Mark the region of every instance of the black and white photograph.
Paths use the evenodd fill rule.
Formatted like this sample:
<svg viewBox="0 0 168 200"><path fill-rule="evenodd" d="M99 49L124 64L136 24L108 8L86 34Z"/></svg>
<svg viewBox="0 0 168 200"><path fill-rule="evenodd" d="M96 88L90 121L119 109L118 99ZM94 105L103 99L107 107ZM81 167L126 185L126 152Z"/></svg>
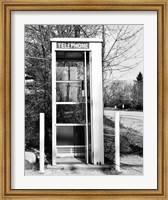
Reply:
<svg viewBox="0 0 168 200"><path fill-rule="evenodd" d="M24 51L25 77L24 82L25 86L25 136L24 175L27 176L131 176L144 176L143 148L144 119L143 106L143 88L144 66L144 24L47 24L24 24Z"/></svg>

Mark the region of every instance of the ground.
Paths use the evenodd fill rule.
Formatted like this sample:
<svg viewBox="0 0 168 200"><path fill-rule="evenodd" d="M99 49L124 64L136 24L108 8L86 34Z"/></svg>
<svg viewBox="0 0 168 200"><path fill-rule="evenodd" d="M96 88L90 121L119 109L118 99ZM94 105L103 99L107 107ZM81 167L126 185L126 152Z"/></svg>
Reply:
<svg viewBox="0 0 168 200"><path fill-rule="evenodd" d="M45 173L43 174L39 172L39 168L38 165L34 165L33 168L34 169L25 170L25 174L26 176L30 176L34 175L36 176L40 175L45 176L64 176L68 175L72 176L76 175L81 176L93 176L112 175L142 175L143 173L143 158L142 158L138 156L125 156L121 157L121 172L117 172L114 167L116 166L112 165L111 166L110 168L106 166L106 167L98 167L82 166L77 165L79 164L72 165L74 164L64 165L59 166L56 168L49 168L45 167Z"/></svg>
<svg viewBox="0 0 168 200"><path fill-rule="evenodd" d="M105 109L104 126L105 149L106 165L109 164L110 167L100 167L101 168L87 166L83 167L71 164L68 167L64 165L60 166L56 168L47 168L47 165L44 174L39 173L39 168L37 164L34 165L27 170L25 170L25 175L29 176L32 175L45 175L43 176L52 175L56 175L60 176L67 175L76 175L80 176L87 175L93 175L97 176L106 175L143 175L143 112L127 111L120 111L120 141L121 156L120 160L121 164L120 163L121 172L116 172L114 162L114 111Z"/></svg>

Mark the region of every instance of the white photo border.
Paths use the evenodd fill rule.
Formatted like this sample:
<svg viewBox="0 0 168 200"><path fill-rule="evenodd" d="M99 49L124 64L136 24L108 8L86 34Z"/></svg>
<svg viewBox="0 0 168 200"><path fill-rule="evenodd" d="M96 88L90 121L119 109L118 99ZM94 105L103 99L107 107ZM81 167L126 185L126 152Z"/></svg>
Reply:
<svg viewBox="0 0 168 200"><path fill-rule="evenodd" d="M11 189L157 189L157 11L12 11L11 14ZM24 82L25 78L24 73L24 28L25 24L144 24L144 141L144 172L143 176L116 176L112 175L108 176L28 176L24 176L24 145L25 119Z"/></svg>

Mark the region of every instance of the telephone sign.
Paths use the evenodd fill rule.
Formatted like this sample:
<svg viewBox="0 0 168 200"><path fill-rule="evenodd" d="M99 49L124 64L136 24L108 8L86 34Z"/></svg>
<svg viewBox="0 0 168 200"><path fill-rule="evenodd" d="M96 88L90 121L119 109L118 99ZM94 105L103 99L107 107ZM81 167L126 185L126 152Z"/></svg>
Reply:
<svg viewBox="0 0 168 200"><path fill-rule="evenodd" d="M81 43L67 42L57 42L57 48L64 49L88 49L89 47L89 43Z"/></svg>

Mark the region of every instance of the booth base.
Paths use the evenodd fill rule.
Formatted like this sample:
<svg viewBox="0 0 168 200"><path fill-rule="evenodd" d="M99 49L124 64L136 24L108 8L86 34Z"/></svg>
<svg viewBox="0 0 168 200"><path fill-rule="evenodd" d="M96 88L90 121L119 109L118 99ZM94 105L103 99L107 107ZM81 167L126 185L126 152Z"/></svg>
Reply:
<svg viewBox="0 0 168 200"><path fill-rule="evenodd" d="M71 170L73 166L74 167L77 169L83 168L91 170L91 169L95 170L93 169L101 169L101 170L105 169L114 170L113 168L107 165L100 165L86 164L82 159L73 157L68 157L70 158L57 158L56 161L57 159L57 164L55 165L47 165L47 168L50 169L64 169Z"/></svg>

